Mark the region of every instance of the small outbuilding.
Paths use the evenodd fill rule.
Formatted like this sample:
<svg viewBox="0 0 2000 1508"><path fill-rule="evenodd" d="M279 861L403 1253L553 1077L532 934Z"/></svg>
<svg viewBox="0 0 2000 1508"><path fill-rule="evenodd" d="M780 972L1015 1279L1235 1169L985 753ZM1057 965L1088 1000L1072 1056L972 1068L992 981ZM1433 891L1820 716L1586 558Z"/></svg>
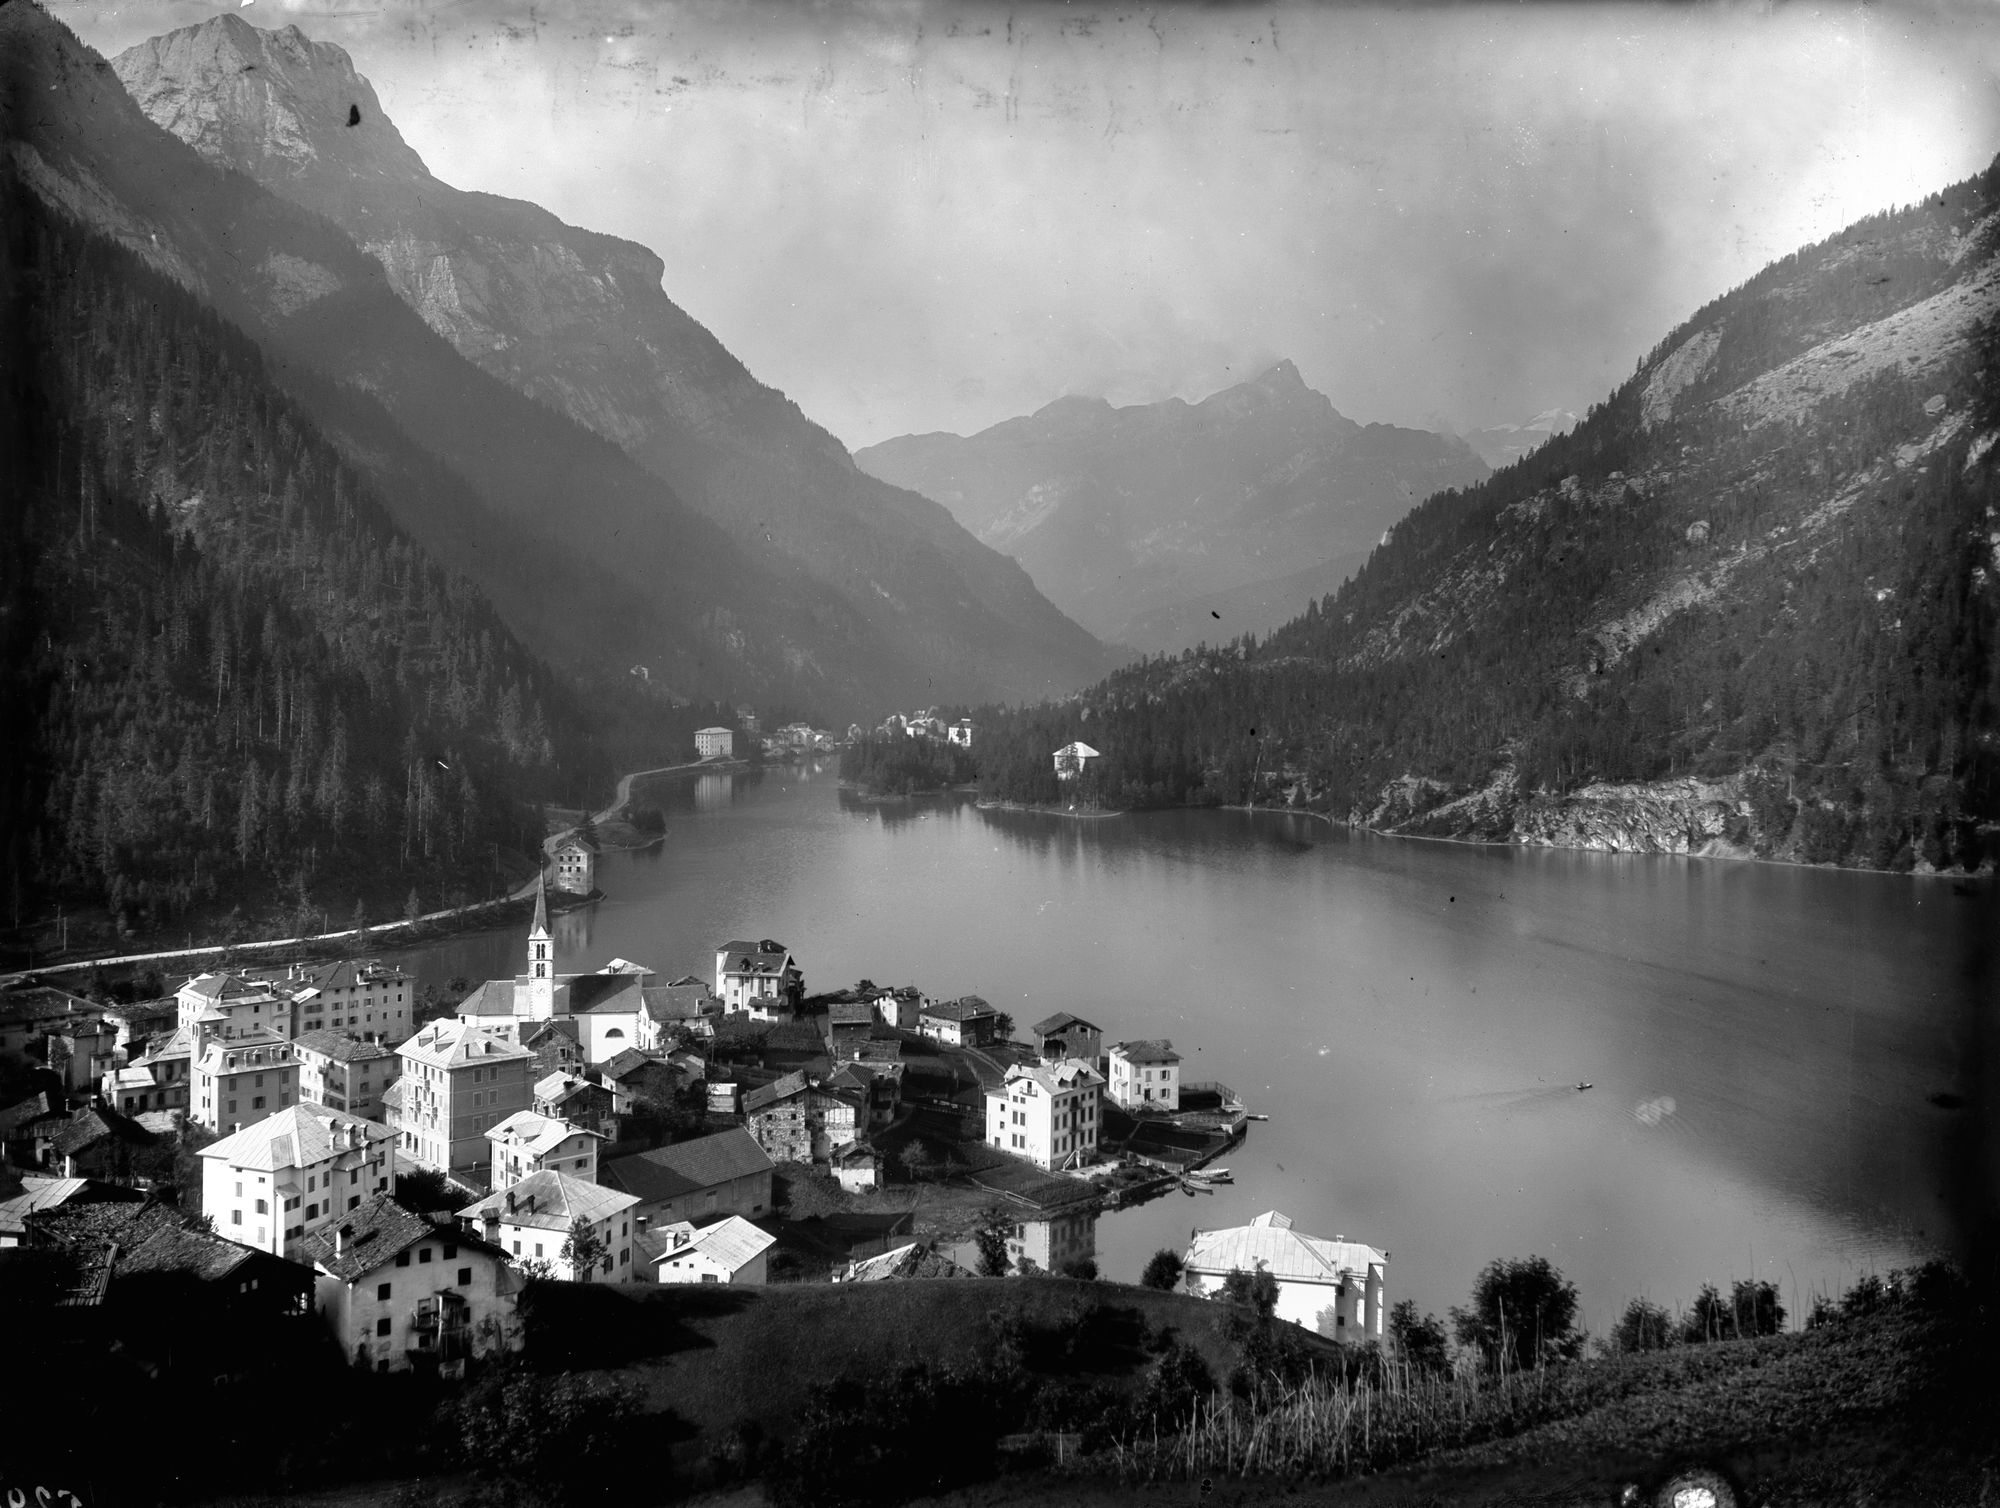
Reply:
<svg viewBox="0 0 2000 1508"><path fill-rule="evenodd" d="M1059 780L1074 780L1083 773L1089 760L1101 757L1099 751L1079 740L1065 745L1053 753L1054 772Z"/></svg>

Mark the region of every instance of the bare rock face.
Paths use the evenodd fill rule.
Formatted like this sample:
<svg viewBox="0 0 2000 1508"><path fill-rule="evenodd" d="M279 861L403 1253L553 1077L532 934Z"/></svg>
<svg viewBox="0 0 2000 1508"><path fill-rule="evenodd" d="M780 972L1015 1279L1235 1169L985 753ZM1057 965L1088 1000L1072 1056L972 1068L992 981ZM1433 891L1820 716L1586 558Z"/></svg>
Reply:
<svg viewBox="0 0 2000 1508"><path fill-rule="evenodd" d="M958 527L943 507L862 474L839 441L747 370L717 339L664 294L662 260L644 246L569 225L535 204L460 190L435 179L385 114L373 90L342 48L309 40L294 26L266 33L230 13L130 48L112 66L147 116L207 156L337 225L384 268L395 294L472 364L615 443L694 508L761 553L774 549L843 596L851 617L901 649L922 644L923 663L909 666L910 695L1017 698L1073 689L1109 667L1102 647L1055 609L1020 568ZM264 268L272 307L298 307L319 283L299 268Z"/></svg>

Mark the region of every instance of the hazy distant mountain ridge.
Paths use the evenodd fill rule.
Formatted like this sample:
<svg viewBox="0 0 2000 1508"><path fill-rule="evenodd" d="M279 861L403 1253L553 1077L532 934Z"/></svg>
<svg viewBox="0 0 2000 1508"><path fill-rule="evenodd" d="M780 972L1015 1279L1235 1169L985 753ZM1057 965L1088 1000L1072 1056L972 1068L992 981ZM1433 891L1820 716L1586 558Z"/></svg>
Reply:
<svg viewBox="0 0 2000 1508"><path fill-rule="evenodd" d="M1772 265L1671 332L1604 404L1483 484L1434 496L1401 520L1351 581L1263 642L1129 668L1073 703L985 730L995 795L1035 800L1036 748L1081 736L1104 753L1073 798L1140 804L1255 801L1308 805L1381 830L1635 851L1711 852L1900 869L1974 867L2000 859L2000 383L2000 161L1981 175L1898 212L1876 215Z"/></svg>
<svg viewBox="0 0 2000 1508"><path fill-rule="evenodd" d="M857 453L856 462L877 476L937 499L982 540L1015 556L1056 604L1103 638L1155 650L1266 630L1302 608L1309 595L1273 584L1340 559L1343 571L1417 500L1440 488L1478 480L1487 470L1468 448L1446 436L1347 419L1286 360L1254 378L1192 404L1180 399L1120 408L1099 399L1070 396L969 437L935 434L895 438ZM1339 583L1314 576L1322 592Z"/></svg>
<svg viewBox="0 0 2000 1508"><path fill-rule="evenodd" d="M1462 438L1490 468L1499 469L1523 458L1554 435L1566 433L1579 421L1573 412L1551 408L1517 424L1505 423L1480 427L1464 432Z"/></svg>
<svg viewBox="0 0 2000 1508"><path fill-rule="evenodd" d="M661 259L642 246L568 225L535 204L456 189L434 178L396 130L342 48L309 41L293 27L266 33L229 14L130 48L114 66L147 113L212 160L247 173L294 202L334 221L383 266L396 293L470 362L609 438L762 557L775 550L803 574L827 584L890 647L872 695L890 703L913 697L1047 694L1078 684L1105 667L1104 651L1045 601L1020 569L966 535L943 509L859 473L843 447L779 392L757 381L725 347L663 294Z"/></svg>

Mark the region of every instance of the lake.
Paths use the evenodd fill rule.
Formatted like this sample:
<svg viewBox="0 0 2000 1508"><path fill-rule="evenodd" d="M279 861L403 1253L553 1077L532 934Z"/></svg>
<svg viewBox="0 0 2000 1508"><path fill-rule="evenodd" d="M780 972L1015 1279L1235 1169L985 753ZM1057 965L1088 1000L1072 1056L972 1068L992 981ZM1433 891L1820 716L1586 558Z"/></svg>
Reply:
<svg viewBox="0 0 2000 1508"><path fill-rule="evenodd" d="M634 795L668 814L664 844L601 862L602 905L557 918L559 968L592 970L621 955L670 975L711 975L719 941L776 937L798 954L810 989L911 982L937 998L977 992L1026 1027L1066 1009L1121 1037L1171 1037L1191 1079L1221 1079L1269 1119L1225 1157L1237 1181L1211 1196L1171 1197L1102 1218L1095 1239L1105 1275L1130 1281L1156 1248L1278 1208L1302 1230L1388 1249L1388 1295L1444 1314L1491 1258L1546 1254L1581 1290L1585 1323L1601 1334L1633 1295L1683 1306L1703 1281L1768 1278L1801 1319L1813 1294L1921 1257L1949 1243L1944 1151L1961 1115L1929 1098L1968 1092L1957 1073L1970 1022L1967 975L1988 908L1947 881L1736 862L1381 839L1284 813L1162 812L1093 819L978 809L959 798L871 805L838 791L832 765L664 779ZM467 936L399 958L426 982L514 975L523 965L522 932Z"/></svg>

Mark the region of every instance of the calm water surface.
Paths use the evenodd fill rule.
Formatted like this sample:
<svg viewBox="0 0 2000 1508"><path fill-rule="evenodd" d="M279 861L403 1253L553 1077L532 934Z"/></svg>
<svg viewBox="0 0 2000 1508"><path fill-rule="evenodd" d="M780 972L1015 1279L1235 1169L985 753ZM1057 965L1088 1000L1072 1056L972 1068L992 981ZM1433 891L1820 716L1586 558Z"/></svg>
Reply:
<svg viewBox="0 0 2000 1508"><path fill-rule="evenodd" d="M561 967L587 971L623 955L668 974L712 974L714 945L732 937L777 937L800 956L810 989L908 981L939 997L978 992L1020 1025L1068 1009L1119 1037L1170 1036L1191 1078L1222 1079L1271 1119L1226 1157L1237 1183L1213 1196L1168 1198L1102 1219L1096 1241L1106 1275L1132 1281L1152 1250L1275 1207L1308 1231L1389 1249L1389 1295L1443 1313L1490 1258L1544 1253L1581 1287L1586 1323L1601 1332L1631 1295L1683 1305L1702 1281L1775 1280L1797 1316L1817 1292L1925 1254L1947 1238L1942 1155L1955 1116L1927 1099L1958 1084L1967 958L1987 912L1943 882L1754 864L1442 844L1356 836L1304 817L1207 811L1078 820L939 801L877 806L843 797L826 767L663 781L638 798L669 813L665 845L602 863L603 905L557 919ZM525 944L512 932L473 936L405 957L426 981L513 975Z"/></svg>

